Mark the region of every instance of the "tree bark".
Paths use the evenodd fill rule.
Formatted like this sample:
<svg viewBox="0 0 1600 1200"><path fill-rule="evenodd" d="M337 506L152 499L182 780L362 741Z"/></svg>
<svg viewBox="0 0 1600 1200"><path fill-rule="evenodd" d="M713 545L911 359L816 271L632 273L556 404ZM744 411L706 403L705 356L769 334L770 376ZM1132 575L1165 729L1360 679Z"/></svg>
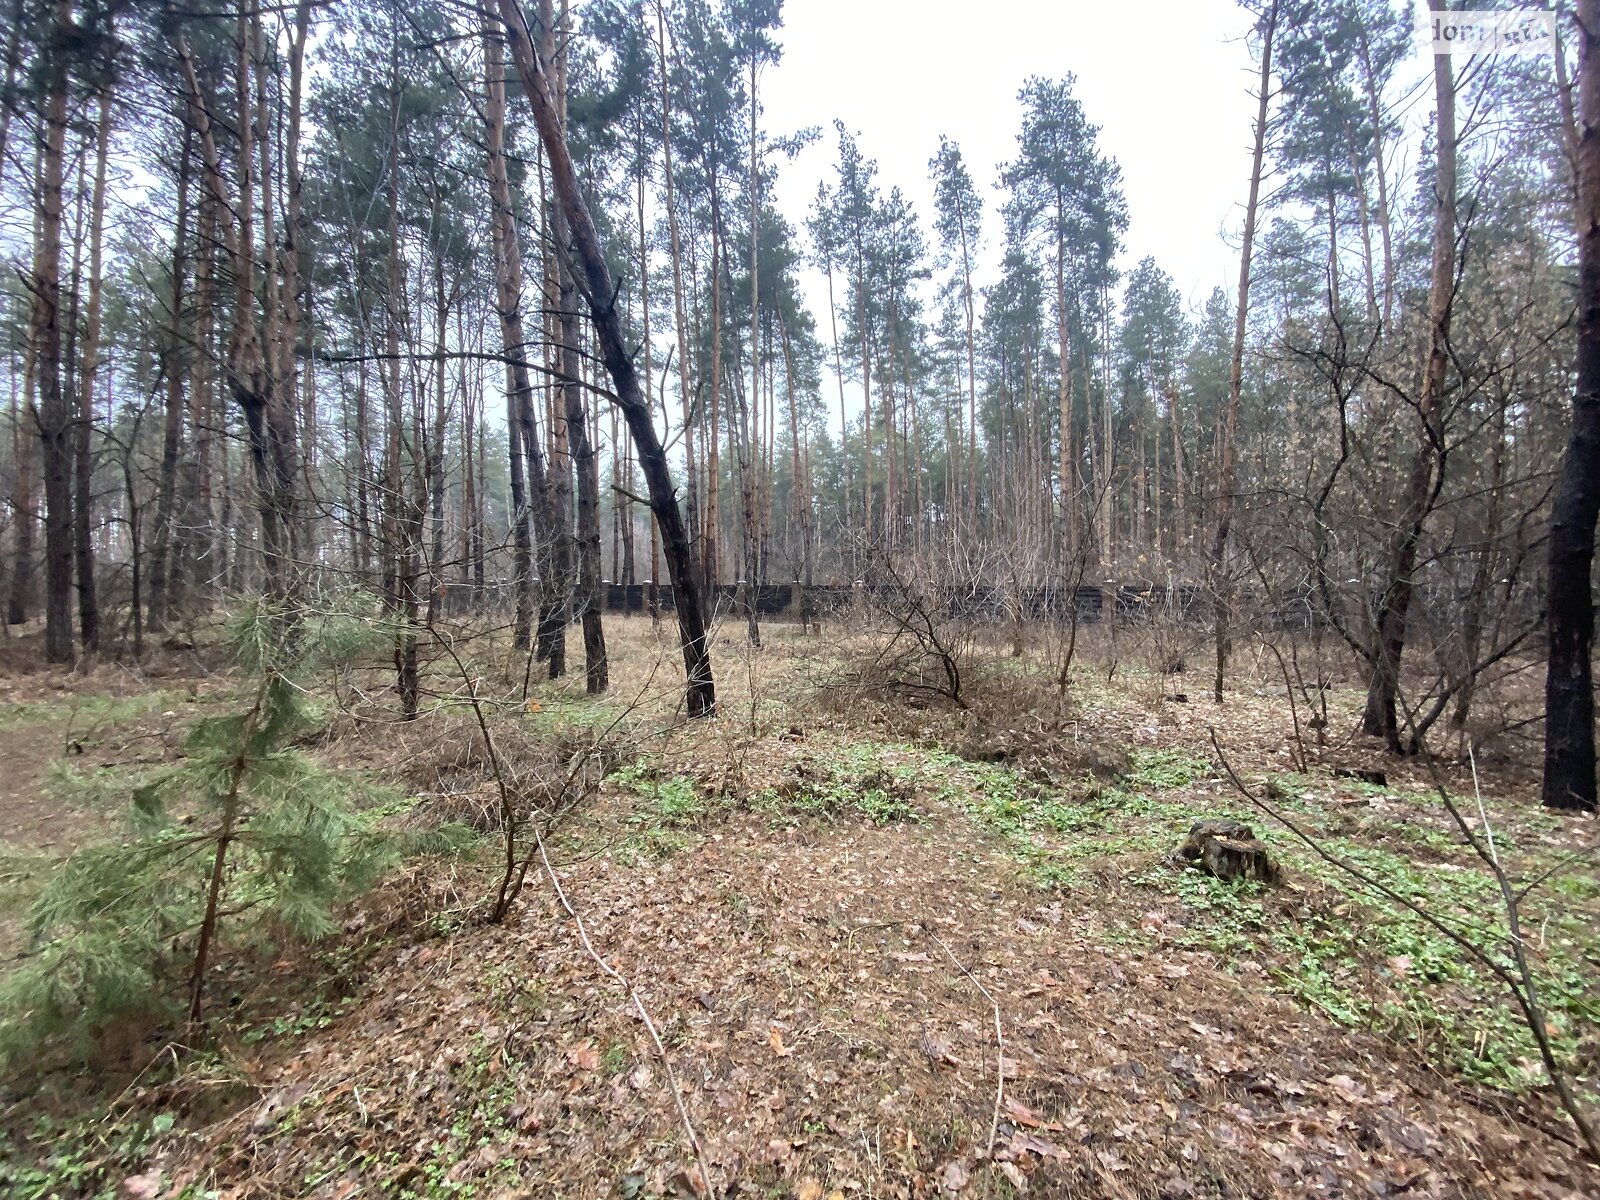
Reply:
<svg viewBox="0 0 1600 1200"><path fill-rule="evenodd" d="M564 390L560 381L563 372L560 282L553 254L545 253L542 266L543 319L547 385L544 392L549 465L544 500L548 518L547 538L543 539L539 562L540 610L536 640L536 658L547 663L548 677L554 681L566 673L566 629L571 617L575 577L575 550L572 526L572 466ZM541 154L540 184L541 246L547 249L553 244L553 209L547 194ZM555 38L547 0L541 6L546 34L545 49L546 59L553 59ZM559 78L553 94L561 121Z"/></svg>
<svg viewBox="0 0 1600 1200"><path fill-rule="evenodd" d="M4 51L5 73L4 80L0 87L0 181L3 181L6 169L11 119L18 102L18 76L22 61L23 32L27 14L27 0L13 0L10 15L10 30Z"/></svg>
<svg viewBox="0 0 1600 1200"><path fill-rule="evenodd" d="M319 507L314 494L315 410L313 331L309 317L310 301L301 302L302 280L312 274L302 268L301 256L304 234L302 212L303 176L301 150L305 47L308 39L312 0L298 0L290 35L289 87L282 147L285 184L282 251L278 261L281 276L276 323L278 338L275 378L279 392L280 421L285 422L297 446L286 496L291 549L312 544L312 525ZM305 380L302 390L296 366L301 335L305 323ZM296 501L295 476L303 476L308 503L302 513Z"/></svg>
<svg viewBox="0 0 1600 1200"><path fill-rule="evenodd" d="M691 718L715 714L715 689L699 584L695 574L689 536L678 506L666 455L652 421L632 357L628 352L614 301L617 292L592 218L578 183L543 66L538 60L518 0L496 0L549 162L556 198L567 217L575 254L582 269L582 288L615 391L613 400L621 409L639 452L651 503L666 546L687 678L686 707Z"/></svg>
<svg viewBox="0 0 1600 1200"><path fill-rule="evenodd" d="M706 442L706 484L702 551L705 586L706 618L708 622L715 619L721 562L720 533L720 438L722 370L722 249L719 183L713 164L709 182L711 213L711 254L710 403Z"/></svg>
<svg viewBox="0 0 1600 1200"><path fill-rule="evenodd" d="M1594 709L1590 666L1595 616L1591 584L1596 522L1600 515L1600 0L1581 0L1578 7L1579 51L1578 86L1581 121L1576 149L1578 270L1577 376L1570 437L1554 499L1550 532L1547 613L1548 648L1542 801L1549 807L1593 812L1597 808Z"/></svg>
<svg viewBox="0 0 1600 1200"><path fill-rule="evenodd" d="M1449 335L1455 283L1457 140L1454 109L1455 89L1450 55L1435 54L1434 65L1437 116L1433 254L1430 283L1428 352L1417 409L1417 440L1403 504L1395 522L1384 589L1380 597L1371 674L1363 719L1363 731L1370 736L1382 736L1391 752L1402 752L1397 706L1400 678L1419 545L1425 522L1442 487L1446 450L1441 423L1442 398L1449 362ZM1447 0L1429 0L1433 11L1443 11Z"/></svg>
<svg viewBox="0 0 1600 1200"><path fill-rule="evenodd" d="M214 528L210 490L210 473L213 417L212 370L214 329L216 213L215 204L202 191L193 204L198 211L191 352L188 368L188 421L194 444L181 465L181 498L179 523L168 568L167 611L191 604L200 593L213 551L219 543Z"/></svg>
<svg viewBox="0 0 1600 1200"><path fill-rule="evenodd" d="M183 348L183 303L186 272L189 206L189 172L192 132L186 127L178 164L177 205L171 273L170 327L165 354L166 388L162 446L154 525L151 531L149 557L149 626L158 630L167 626L169 616L169 565L172 558L174 505L185 410L184 386L186 375Z"/></svg>
<svg viewBox="0 0 1600 1200"><path fill-rule="evenodd" d="M426 482L429 501L430 544L426 622L431 626L437 617L446 580L445 569L445 440L448 408L447 389L447 348L450 301L445 282L444 258L440 246L433 247L435 339L437 356L434 366L433 395L433 412L426 440ZM433 217L434 229L442 229L442 213L436 196Z"/></svg>
<svg viewBox="0 0 1600 1200"><path fill-rule="evenodd" d="M71 0L58 0L44 67L43 142L37 189L39 232L33 274L32 330L38 385L38 422L44 475L46 564L46 659L54 664L73 661L74 641L71 602L73 555L73 529L69 400L62 379L61 268L64 168L69 82L67 54L74 33Z"/></svg>
<svg viewBox="0 0 1600 1200"><path fill-rule="evenodd" d="M236 90L240 93L238 168L240 183L237 204L228 195L212 126L212 120L187 42L180 32L173 42L182 67L191 123L200 145L207 189L213 202L234 281L233 322L226 359L226 372L230 391L245 420L256 478L266 587L277 595L289 595L295 561L295 499L298 456L295 413L274 384L275 372L266 360L256 319L255 260L253 222L254 199L246 21L241 17Z"/></svg>
<svg viewBox="0 0 1600 1200"><path fill-rule="evenodd" d="M514 646L525 650L531 646L533 625L533 549L530 508L524 463L544 464L533 421L533 396L522 313L523 275L521 253L505 157L505 80L501 44L491 17L485 14L482 22L487 100L484 111L489 189L493 208L490 222L495 271L495 304L500 323L507 378L507 419L513 544ZM533 480L542 505L543 478Z"/></svg>
<svg viewBox="0 0 1600 1200"><path fill-rule="evenodd" d="M1064 219L1058 208L1057 246L1055 269L1058 349L1058 390L1060 466L1059 482L1066 548L1070 559L1076 560L1080 523L1076 508L1080 493L1077 476L1076 449L1073 434L1070 376L1071 363L1066 284L1066 253ZM969 356L970 342L971 303L969 299ZM975 399L968 398L972 406L975 420Z"/></svg>
<svg viewBox="0 0 1600 1200"><path fill-rule="evenodd" d="M406 298L399 223L399 139L400 77L395 69L389 82L393 90L389 153L385 317L385 361L386 438L384 484L384 535L386 596L392 611L399 619L395 624L393 658L403 720L418 716L420 693L417 656L417 539L420 534L420 501L408 485L406 462L409 457L413 476L422 453L416 438L418 422L413 419L409 439L406 435L407 408L400 350Z"/></svg>
<svg viewBox="0 0 1600 1200"><path fill-rule="evenodd" d="M759 167L757 65L753 52L749 68L750 94L750 154L747 186L750 205L750 323L751 383L747 403L742 400L740 416L744 441L740 463L745 552L745 568L742 579L748 641L755 648L761 647L756 598L760 578L752 472L752 431L749 406L759 404L760 392L759 297Z"/></svg>
<svg viewBox="0 0 1600 1200"><path fill-rule="evenodd" d="M1252 170L1242 240L1241 261L1227 404L1219 453L1217 521L1211 548L1211 571L1215 613L1215 673L1213 691L1215 703L1222 704L1225 675L1231 648L1231 584L1225 561L1233 517L1236 483L1235 446L1242 385L1244 343L1247 319L1252 256L1269 111L1272 47L1278 12L1277 0L1273 0L1264 20Z"/></svg>
<svg viewBox="0 0 1600 1200"><path fill-rule="evenodd" d="M587 695L603 694L608 688L608 664L600 604L601 558L597 457L589 434L578 342L577 291L565 250L569 243L566 218L558 207L555 211L554 228L558 246L564 248L558 255L562 375L560 388L563 398L569 447L577 482L577 574L573 608L581 623L585 652L585 683Z"/></svg>
<svg viewBox="0 0 1600 1200"><path fill-rule="evenodd" d="M38 455L37 432L38 428L37 387L37 345L34 341L31 315L22 350L22 406L20 412L13 411L13 459L15 466L12 497L14 528L14 559L8 599L7 624L21 624L26 621L29 607L34 603L35 535L37 521L34 472ZM41 207L35 206L34 245L36 254L39 240ZM41 165L44 139L36 144L34 163L36 179Z"/></svg>
<svg viewBox="0 0 1600 1200"><path fill-rule="evenodd" d="M99 93L95 156L95 172L90 203L89 254L89 291L84 339L81 349L74 435L74 545L81 643L87 652L100 649L100 620L93 537L94 467L93 439L95 385L99 375L99 349L101 340L103 279L102 254L110 125L111 95L106 89Z"/></svg>
<svg viewBox="0 0 1600 1200"><path fill-rule="evenodd" d="M671 96L663 4L657 0L656 5L660 83L664 197L669 231L673 286L685 466L687 523L692 535L699 527L699 513L695 432L695 409L682 264L682 242L677 211L671 135ZM653 572L653 587L658 577Z"/></svg>

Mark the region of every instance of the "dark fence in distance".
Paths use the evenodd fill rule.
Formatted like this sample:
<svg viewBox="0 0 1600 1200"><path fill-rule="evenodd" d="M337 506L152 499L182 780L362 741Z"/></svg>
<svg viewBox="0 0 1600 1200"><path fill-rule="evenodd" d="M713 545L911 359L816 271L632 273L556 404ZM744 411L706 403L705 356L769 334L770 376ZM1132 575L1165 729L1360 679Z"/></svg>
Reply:
<svg viewBox="0 0 1600 1200"><path fill-rule="evenodd" d="M950 617L997 622L1013 619L1019 606L1025 621L1066 620L1074 616L1083 623L1097 623L1111 612L1120 624L1139 624L1159 617L1197 623L1211 620L1211 605L1204 589L1194 584L1163 586L1132 583L1113 583L1070 588L1051 586L1029 587L1014 593L1006 589L976 586L951 586L929 589L942 594L941 607ZM814 618L838 613L857 601L877 597L889 601L897 589L877 585L822 584L818 585L768 584L755 588L754 595L758 616L799 620L802 591L807 612ZM1309 592L1278 596L1266 609L1271 623L1280 628L1307 628L1315 618L1316 606ZM498 606L507 587L490 583L479 596L471 585L451 583L443 586L443 608L452 615L465 615L480 606ZM644 613L650 609L650 584L603 583L604 610L616 613ZM741 614L740 585L731 582L715 588L717 614L727 616ZM656 604L664 614L674 611L674 595L665 582L656 588ZM1261 611L1254 597L1245 596L1238 601L1244 611Z"/></svg>
<svg viewBox="0 0 1600 1200"><path fill-rule="evenodd" d="M1110 613L1119 625L1137 625L1155 620L1200 625L1212 621L1213 609L1209 592L1198 584L1160 585L1110 582L1076 587L1034 586L1019 591L985 586L928 585L927 591L938 596L943 614L955 618L998 623L1015 619L1019 607L1024 621L1065 621L1073 617L1085 624L1099 623ZM878 598L891 603L897 589L891 586L852 584L766 584L753 591L759 617L799 620L801 592L809 615L815 619L835 614L858 602ZM1237 594L1234 603L1240 616L1261 627L1294 632L1329 626L1319 597L1312 588L1289 588L1269 597L1249 588ZM441 588L444 611L456 617L509 603L509 586L491 582L480 593L467 584L447 584ZM642 614L650 609L650 585L604 583L602 589L605 612ZM1464 607L1469 597L1446 591L1419 590L1416 603L1436 621L1450 622ZM715 589L717 615L732 618L741 614L740 585L726 582ZM1361 622L1360 595L1347 590L1338 597L1348 621ZM662 613L672 613L675 601L670 586L663 583L656 588L656 603Z"/></svg>
<svg viewBox="0 0 1600 1200"><path fill-rule="evenodd" d="M1125 584L1110 586L1032 587L1013 594L1003 589L979 587L948 587L931 590L942 594L941 607L951 617L999 621L1012 618L1019 604L1025 620L1067 619L1075 613L1078 621L1099 622L1109 610L1121 621L1130 623L1148 620L1159 614L1187 620L1209 620L1209 607L1199 586L1161 587ZM893 588L870 585L767 585L756 588L754 595L758 616L799 618L803 591L806 611L813 617L828 616L875 595L887 599L895 593ZM641 612L649 610L649 584L605 584L605 609L614 612ZM717 613L729 615L741 612L739 584L722 584L715 589ZM673 612L673 592L664 584L657 587L657 602L662 612Z"/></svg>
<svg viewBox="0 0 1600 1200"><path fill-rule="evenodd" d="M1063 621L1075 616L1081 623L1098 623L1110 612L1120 625L1135 625L1159 619L1198 625L1209 624L1214 616L1210 592L1194 583L1167 585L1112 583L1076 587L1036 586L1014 592L1001 588L974 586L929 587L948 617L995 622L1013 620L1019 607L1025 621ZM856 602L877 596L891 603L897 588L871 585L814 585L768 584L754 590L758 616L799 620L801 591L805 594L806 611L814 618L837 613ZM1298 586L1267 596L1253 589L1240 590L1234 601L1236 612L1251 624L1288 632L1330 627L1321 599L1314 589ZM1435 621L1452 622L1464 611L1471 597L1442 590L1419 589L1418 612L1427 611ZM643 612L649 609L649 584L605 584L605 609L615 612ZM742 613L739 584L720 584L716 590L716 613L727 617ZM1338 597L1348 621L1361 622L1360 595L1347 593ZM673 592L664 583L657 588L657 602L662 613L673 611ZM1375 612L1379 597L1373 595L1369 615ZM1523 616L1537 620L1536 606Z"/></svg>
<svg viewBox="0 0 1600 1200"><path fill-rule="evenodd" d="M1098 623L1111 612L1119 624L1140 624L1157 618L1193 623L1209 622L1213 612L1206 589L1194 584L1163 586L1134 583L1111 583L1070 588L1051 586L1028 587L1014 593L1006 589L968 585L936 588L943 611L949 617L998 622L1014 619L1019 605L1025 621L1076 619L1084 623ZM759 617L800 619L800 595L803 590L807 611L814 619L835 614L859 600L892 599L895 588L872 585L824 584L817 585L769 584L755 588L755 601ZM1320 605L1310 590L1286 591L1263 604L1257 594L1244 593L1235 600L1240 612L1260 614L1271 627L1290 630L1307 629L1320 620ZM508 586L490 582L480 593L469 584L451 583L441 587L444 612L457 616L510 601ZM650 584L602 584L604 611L616 613L644 613L650 609ZM740 615L740 585L731 582L715 588L717 614L723 616ZM664 614L674 611L674 595L665 582L656 588L656 604Z"/></svg>

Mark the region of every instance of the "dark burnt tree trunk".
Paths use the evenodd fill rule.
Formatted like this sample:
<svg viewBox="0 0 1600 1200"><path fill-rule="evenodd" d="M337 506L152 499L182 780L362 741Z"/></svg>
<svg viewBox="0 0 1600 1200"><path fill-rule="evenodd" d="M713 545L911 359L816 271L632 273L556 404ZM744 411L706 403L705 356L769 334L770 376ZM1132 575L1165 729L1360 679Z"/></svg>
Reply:
<svg viewBox="0 0 1600 1200"><path fill-rule="evenodd" d="M102 255L110 123L110 94L103 89L99 95L95 145L95 172L90 201L89 237L89 289L86 322L77 375L77 399L74 432L74 514L73 535L78 597L80 638L85 651L100 649L100 619L93 536L94 460L93 438L95 388L99 373L103 282Z"/></svg>
<svg viewBox="0 0 1600 1200"><path fill-rule="evenodd" d="M1593 692L1591 674L1594 611L1591 583L1597 518L1600 514L1600 43L1600 0L1581 0L1578 11L1580 46L1578 85L1581 120L1577 151L1577 229L1579 256L1577 375L1570 440L1554 499L1549 546L1548 645L1543 803L1554 808L1594 811L1597 805Z"/></svg>
<svg viewBox="0 0 1600 1200"><path fill-rule="evenodd" d="M620 407L637 448L651 506L665 543L686 672L686 706L690 717L715 715L715 689L700 586L694 566L689 535L677 502L666 454L654 425L633 358L628 352L614 298L618 294L591 215L579 185L544 68L538 59L518 0L496 0L549 163L556 199L567 219L575 256L581 269L581 288L600 342L603 359L614 386L614 402Z"/></svg>
<svg viewBox="0 0 1600 1200"><path fill-rule="evenodd" d="M74 33L70 0L59 0L44 67L45 84L42 113L44 132L37 189L39 232L33 269L31 318L38 391L38 419L45 497L46 658L55 664L73 661L72 580L73 553L71 413L62 374L61 269L64 164L69 80L67 58Z"/></svg>

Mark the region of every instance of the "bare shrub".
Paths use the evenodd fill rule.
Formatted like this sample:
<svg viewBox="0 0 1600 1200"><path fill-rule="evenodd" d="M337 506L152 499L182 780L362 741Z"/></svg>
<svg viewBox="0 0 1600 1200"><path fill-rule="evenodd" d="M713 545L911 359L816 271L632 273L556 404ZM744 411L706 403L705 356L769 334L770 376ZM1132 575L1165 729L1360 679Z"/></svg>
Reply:
<svg viewBox="0 0 1600 1200"><path fill-rule="evenodd" d="M836 684L855 692L896 697L912 703L943 702L960 710L969 707L964 693L973 661L979 611L987 595L976 572L942 572L874 542L864 548L866 570L846 625L864 647L855 663L846 666Z"/></svg>

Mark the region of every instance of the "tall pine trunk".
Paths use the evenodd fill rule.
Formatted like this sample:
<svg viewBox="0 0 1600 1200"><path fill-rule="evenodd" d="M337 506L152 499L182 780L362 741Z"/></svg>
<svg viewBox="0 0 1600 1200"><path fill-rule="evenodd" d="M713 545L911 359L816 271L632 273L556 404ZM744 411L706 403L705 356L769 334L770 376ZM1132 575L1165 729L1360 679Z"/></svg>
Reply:
<svg viewBox="0 0 1600 1200"><path fill-rule="evenodd" d="M713 164L709 185L711 213L711 296L709 420L706 439L706 485L702 553L705 584L706 620L713 620L716 613L721 563L720 536L720 444L722 365L722 248L719 183Z"/></svg>
<svg viewBox="0 0 1600 1200"><path fill-rule="evenodd" d="M507 398L508 464L513 542L514 646L527 650L532 644L534 600L531 513L525 470L528 455L523 440L533 442L532 453L540 464L543 460L532 418L533 392L527 360L527 343L522 316L522 261L505 156L505 82L500 40L491 17L484 15L482 29L485 57L486 103L484 111L489 189L492 207L491 230L495 270L495 305L500 323L506 367ZM534 481L537 490L542 492L543 479Z"/></svg>
<svg viewBox="0 0 1600 1200"><path fill-rule="evenodd" d="M254 468L266 588L275 594L288 595L294 583L297 459L296 413L275 383L275 364L267 362L256 320L252 116L249 96L250 26L241 15L235 76L239 100L237 166L239 185L237 203L228 194L209 109L187 42L181 32L174 35L174 46L182 68L191 124L201 148L207 192L214 206L234 284L233 319L225 361L229 389L245 421L249 451ZM233 538L230 492L224 480L224 538ZM231 563L235 577L242 567L240 550L235 549ZM273 304L264 305L270 317Z"/></svg>
<svg viewBox="0 0 1600 1200"><path fill-rule="evenodd" d="M7 624L21 624L26 621L29 608L35 601L34 593L36 512L35 469L38 456L37 351L30 314L29 329L22 348L22 409L12 413L14 474L12 497L14 528L14 559L8 599ZM34 243L36 254L39 240L41 207L35 206ZM41 165L43 144L41 139L34 155L35 178Z"/></svg>
<svg viewBox="0 0 1600 1200"><path fill-rule="evenodd" d="M71 416L62 374L61 269L64 169L69 81L67 59L73 33L71 0L58 0L50 40L45 53L42 115L44 131L36 198L39 214L39 232L32 279L32 330L38 386L38 417L45 496L46 659L53 663L69 663L75 655L71 602L73 555Z"/></svg>
<svg viewBox="0 0 1600 1200"><path fill-rule="evenodd" d="M95 387L99 374L99 354L102 324L103 242L111 102L108 89L99 93L95 153L95 171L90 202L89 233L89 293L77 383L77 411L74 432L74 551L77 579L80 635L84 650L94 651L100 649L100 615L95 566L93 509L94 505L94 462L93 443Z"/></svg>
<svg viewBox="0 0 1600 1200"><path fill-rule="evenodd" d="M1548 647L1543 802L1554 808L1593 811L1597 808L1594 714L1591 668L1594 616L1591 582L1597 520L1600 516L1600 0L1580 0L1578 15L1580 46L1577 86L1581 116L1576 151L1577 180L1578 290L1577 373L1570 438L1554 500L1550 533L1547 612Z"/></svg>
<svg viewBox="0 0 1600 1200"><path fill-rule="evenodd" d="M674 309L685 465L685 506L691 535L700 528L698 473L695 432L695 403L682 263L683 256L682 241L677 210L671 134L671 96L663 2L656 0L658 60L661 104L661 133L663 153L663 180L665 205L668 222L673 283ZM658 576L652 574L653 585Z"/></svg>
<svg viewBox="0 0 1600 1200"><path fill-rule="evenodd" d="M548 198L544 172L540 169L541 246L546 247L542 275L547 377L555 382L545 389L545 411L548 434L548 486L546 491L549 527L540 561L541 601L536 650L538 659L547 663L549 679L563 678L566 671L566 630L571 617L576 580L574 539L572 522L573 474L565 399L561 286L553 248L553 208ZM545 62L554 61L557 37L549 0L544 0L541 7ZM564 122L561 106L561 82L557 76L554 93L558 121Z"/></svg>
<svg viewBox="0 0 1600 1200"><path fill-rule="evenodd" d="M178 163L177 206L171 274L170 326L165 352L166 387L162 445L154 524L151 534L149 557L149 626L156 631L166 626L169 619L169 579L172 572L174 511L185 408L184 384L186 377L183 349L183 311L186 270L189 205L189 166L192 132L186 129Z"/></svg>
<svg viewBox="0 0 1600 1200"><path fill-rule="evenodd" d="M191 353L187 370L188 398L188 421L194 444L182 463L180 516L169 567L167 611L193 604L201 594L207 571L214 570L213 553L219 545L214 525L210 487L213 397L212 344L214 331L216 214L215 205L201 190L194 203L198 211Z"/></svg>
<svg viewBox="0 0 1600 1200"><path fill-rule="evenodd" d="M1252 257L1269 112L1272 47L1279 6L1274 0L1263 21L1258 100L1252 167L1243 233L1234 335L1230 364L1229 388L1219 452L1217 520L1211 547L1210 568L1215 616L1215 671L1212 697L1218 705L1223 702L1225 676L1232 647L1232 584L1226 561L1235 504L1236 478L1236 439L1242 387L1244 345L1247 321Z"/></svg>
<svg viewBox="0 0 1600 1200"><path fill-rule="evenodd" d="M598 461L589 430L582 380L584 373L579 354L579 324L577 291L564 249L558 258L562 382L560 388L565 413L568 444L576 478L577 560L576 586L573 595L574 615L580 620L585 652L585 682L587 695L602 694L608 689L608 664L601 609L601 541L598 488ZM558 206L554 213L554 227L558 245L564 248L570 244L566 220Z"/></svg>
<svg viewBox="0 0 1600 1200"><path fill-rule="evenodd" d="M1364 733L1382 737L1390 752L1402 752L1398 711L1400 677L1420 542L1426 521L1443 484L1446 448L1441 425L1442 398L1449 364L1449 335L1455 283L1457 140L1454 106L1455 94L1451 55L1435 54L1434 69L1437 114L1433 246L1430 286L1428 351L1417 408L1416 445L1400 512L1396 514L1383 590L1380 595L1368 691L1363 717ZM1447 0L1430 0L1430 7L1441 12Z"/></svg>

